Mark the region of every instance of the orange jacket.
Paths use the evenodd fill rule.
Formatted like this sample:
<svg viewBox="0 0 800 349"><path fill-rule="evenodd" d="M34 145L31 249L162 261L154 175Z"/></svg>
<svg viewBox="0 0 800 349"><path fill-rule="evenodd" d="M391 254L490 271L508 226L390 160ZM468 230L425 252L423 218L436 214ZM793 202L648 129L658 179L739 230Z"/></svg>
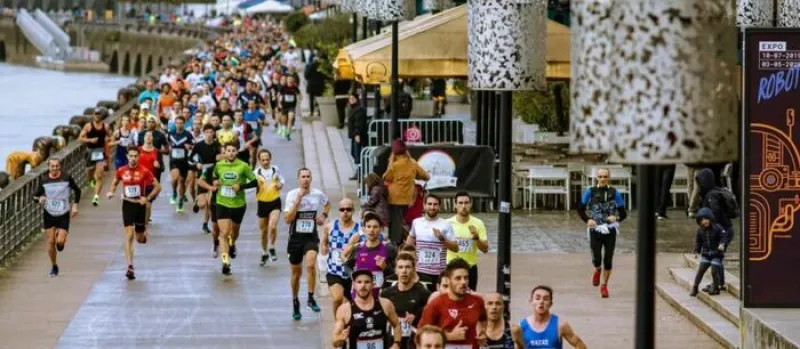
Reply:
<svg viewBox="0 0 800 349"><path fill-rule="evenodd" d="M420 180L427 181L429 176L425 169L419 166L415 160L406 155L396 155L393 162L389 164L387 170L384 174L383 178L388 184L388 203L391 205L401 205L410 206L414 201L414 192L415 180Z"/></svg>

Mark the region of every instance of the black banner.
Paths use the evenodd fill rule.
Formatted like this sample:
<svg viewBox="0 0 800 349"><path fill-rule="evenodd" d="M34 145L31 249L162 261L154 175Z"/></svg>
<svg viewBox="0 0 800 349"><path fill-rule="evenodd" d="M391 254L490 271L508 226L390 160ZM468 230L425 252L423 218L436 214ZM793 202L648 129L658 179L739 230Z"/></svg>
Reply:
<svg viewBox="0 0 800 349"><path fill-rule="evenodd" d="M455 146L443 145L441 146L412 146L408 148L410 154L432 177L425 187L431 192L437 193L443 196L455 195L457 191L465 191L476 197L495 197L495 177L494 170L495 154L489 146ZM373 172L382 176L388 166L387 162L391 152L391 147L381 147L376 149L375 154L377 161Z"/></svg>
<svg viewBox="0 0 800 349"><path fill-rule="evenodd" d="M800 29L752 29L745 32L744 62L744 133L743 157L746 176L744 192L742 223L742 261L743 265L742 296L745 307L770 307L793 308L800 307L800 274L796 269L800 264L800 174L800 125L796 125L796 115L800 102Z"/></svg>

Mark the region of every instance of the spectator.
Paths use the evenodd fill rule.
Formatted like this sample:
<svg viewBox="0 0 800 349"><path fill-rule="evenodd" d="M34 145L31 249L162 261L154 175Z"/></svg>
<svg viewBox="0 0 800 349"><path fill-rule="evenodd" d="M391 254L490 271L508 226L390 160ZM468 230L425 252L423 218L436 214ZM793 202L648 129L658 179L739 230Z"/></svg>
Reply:
<svg viewBox="0 0 800 349"><path fill-rule="evenodd" d="M409 93L404 90L402 80L400 83L399 95L398 98L399 102L398 115L398 119L409 119L413 108L413 99ZM393 107L391 101L390 97L385 108L387 114L390 115L391 111Z"/></svg>
<svg viewBox="0 0 800 349"><path fill-rule="evenodd" d="M319 71L319 67L320 63L318 58L315 55L306 66L304 74L306 81L306 91L309 97L309 103L310 115L313 116L316 109L316 98L323 94L325 86L325 75Z"/></svg>
<svg viewBox="0 0 800 349"><path fill-rule="evenodd" d="M701 168L696 166L691 165L687 165L687 176L688 186L687 190L688 194L688 201L687 216L690 218L695 218L695 215L699 207L700 192L695 177L699 172Z"/></svg>
<svg viewBox="0 0 800 349"><path fill-rule="evenodd" d="M698 211L696 220L697 220L698 227L696 232L694 253L700 255L700 263L690 295L694 297L698 294L698 287L709 267L712 267L712 276L713 282L706 292L710 295L716 295L720 294L721 284L721 276L723 272L722 261L724 256L725 242L727 239L727 233L720 225L714 222L715 217L710 209L704 207Z"/></svg>
<svg viewBox="0 0 800 349"><path fill-rule="evenodd" d="M349 103L351 108L348 127L351 141L351 155L357 168L359 168L354 176L349 179L354 181L360 177L360 160L361 149L363 146L367 146L368 132L368 119L365 107L362 106L359 102L359 96L356 94L352 94L349 98Z"/></svg>
<svg viewBox="0 0 800 349"><path fill-rule="evenodd" d="M656 214L657 219L660 220L668 219L666 212L668 206L671 198L671 194L670 191L674 177L675 169L675 165L664 165L660 166L659 175L661 185L660 188L658 203Z"/></svg>
<svg viewBox="0 0 800 349"><path fill-rule="evenodd" d="M351 91L352 84L350 80L346 80L342 79L337 69L335 73L334 92L335 98L336 100L337 112L339 120L339 129L343 128L345 125L345 119L346 115L345 110L348 104L349 94L350 89Z"/></svg>
<svg viewBox="0 0 800 349"><path fill-rule="evenodd" d="M414 188L416 180L428 181L429 177L428 173L421 167L417 163L410 155L405 144L402 140L397 139L392 142L392 153L389 158L387 170L384 174L384 179L388 184L390 216L389 235L391 241L398 247L405 239L403 228L404 218L406 209L414 203L415 196Z"/></svg>
<svg viewBox="0 0 800 349"><path fill-rule="evenodd" d="M715 174L712 169L707 168L702 170L697 174L696 178L700 193L700 207L710 209L714 220L713 223L719 224L725 231L725 238L721 241L724 248L719 254L723 254L720 258L720 276L719 285L723 290L725 287L724 262L724 250L726 250L735 233L732 220L738 217L739 213L735 197L731 192L716 185L716 179ZM713 290L713 283L702 290L706 292Z"/></svg>
<svg viewBox="0 0 800 349"><path fill-rule="evenodd" d="M375 212L380 218L384 227L388 226L389 219L388 196L387 188L385 186L380 176L374 173L370 173L365 178L365 182L369 196L366 203L362 206L362 210Z"/></svg>

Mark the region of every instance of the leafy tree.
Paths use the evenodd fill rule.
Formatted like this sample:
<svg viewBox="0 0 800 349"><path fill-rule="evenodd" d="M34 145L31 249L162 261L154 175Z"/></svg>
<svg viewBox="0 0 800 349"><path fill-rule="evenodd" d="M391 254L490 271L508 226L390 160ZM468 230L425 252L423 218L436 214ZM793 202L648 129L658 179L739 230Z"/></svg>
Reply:
<svg viewBox="0 0 800 349"><path fill-rule="evenodd" d="M531 124L538 124L541 130L547 132L567 132L569 127L568 123L569 113L569 87L568 83L560 81L548 82L548 88L544 91L521 91L513 93L513 109L514 115L518 115L524 122Z"/></svg>

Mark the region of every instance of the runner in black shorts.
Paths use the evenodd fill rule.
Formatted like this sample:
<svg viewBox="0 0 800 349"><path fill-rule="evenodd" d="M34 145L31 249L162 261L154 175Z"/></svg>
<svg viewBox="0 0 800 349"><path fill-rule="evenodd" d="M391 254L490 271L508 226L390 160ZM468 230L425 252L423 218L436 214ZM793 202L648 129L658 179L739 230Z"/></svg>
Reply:
<svg viewBox="0 0 800 349"><path fill-rule="evenodd" d="M203 125L203 140L196 143L190 155L190 164L199 171L198 177L202 177L206 170L212 167L217 161L221 159L221 146L216 140L216 127L210 124ZM207 188L200 185L198 180L198 195L193 208L193 212L198 213L200 209L204 209L204 221L202 229L206 234L211 232L208 226L209 217L217 213L213 210L208 209L214 202L210 201ZM215 223L215 233L219 234L218 228ZM206 183L210 185L213 181L207 179ZM216 223L215 217L213 222Z"/></svg>
<svg viewBox="0 0 800 349"><path fill-rule="evenodd" d="M259 226L261 237L262 255L260 265L264 266L269 258L273 262L277 261L277 255L274 247L275 247L277 236L277 228L281 207L280 191L284 185L285 181L278 168L271 164L272 156L271 151L262 148L257 155L259 166L254 172L258 181L258 190L256 195L258 207Z"/></svg>
<svg viewBox="0 0 800 349"><path fill-rule="evenodd" d="M209 167L205 169L198 181L198 187L202 190L199 195L209 196L208 205L206 208L208 213L209 213L212 224L212 235L213 242L212 257L217 258L219 254L219 236L220 230L217 221L216 191L217 189L210 184L213 183L213 173L215 169L215 164L212 163ZM204 228L208 227L205 223Z"/></svg>
<svg viewBox="0 0 800 349"><path fill-rule="evenodd" d="M185 130L185 120L181 115L174 119L176 130L168 133L168 140L170 148L170 174L173 192L170 200L170 204L177 204L176 213L183 213L183 206L186 200L186 185L189 165L188 162L188 157L194 141L191 133Z"/></svg>
<svg viewBox="0 0 800 349"><path fill-rule="evenodd" d="M321 191L311 188L312 173L306 168L298 169L298 188L289 192L286 197L286 204L284 210L286 224L290 224L289 231L288 251L292 274L290 281L293 298L293 319L301 320L300 305L298 297L300 282L304 265L307 271L308 300L307 307L318 313L320 309L313 297L316 284L316 260L319 248L319 239L317 226L325 223L330 207L327 196Z"/></svg>
<svg viewBox="0 0 800 349"><path fill-rule="evenodd" d="M56 276L60 273L56 258L58 252L63 251L69 229L70 218L78 215L78 205L81 194L81 190L72 177L61 171L61 160L52 157L48 161L48 175L40 183L33 198L44 207L43 218L43 227L47 234L49 248L48 253L51 263L50 276ZM74 194L74 201L70 204L70 194Z"/></svg>
<svg viewBox="0 0 800 349"><path fill-rule="evenodd" d="M113 196L118 184L122 181L123 187L122 204L123 224L126 235L124 247L128 264L126 276L129 280L135 279L133 263L133 243L134 235L139 243L143 244L147 242L146 221L146 205L161 192L161 187L151 172L139 164L139 149L130 146L127 151L128 165L118 169L107 196L109 199ZM152 192L148 194L143 194L149 185L153 186Z"/></svg>

